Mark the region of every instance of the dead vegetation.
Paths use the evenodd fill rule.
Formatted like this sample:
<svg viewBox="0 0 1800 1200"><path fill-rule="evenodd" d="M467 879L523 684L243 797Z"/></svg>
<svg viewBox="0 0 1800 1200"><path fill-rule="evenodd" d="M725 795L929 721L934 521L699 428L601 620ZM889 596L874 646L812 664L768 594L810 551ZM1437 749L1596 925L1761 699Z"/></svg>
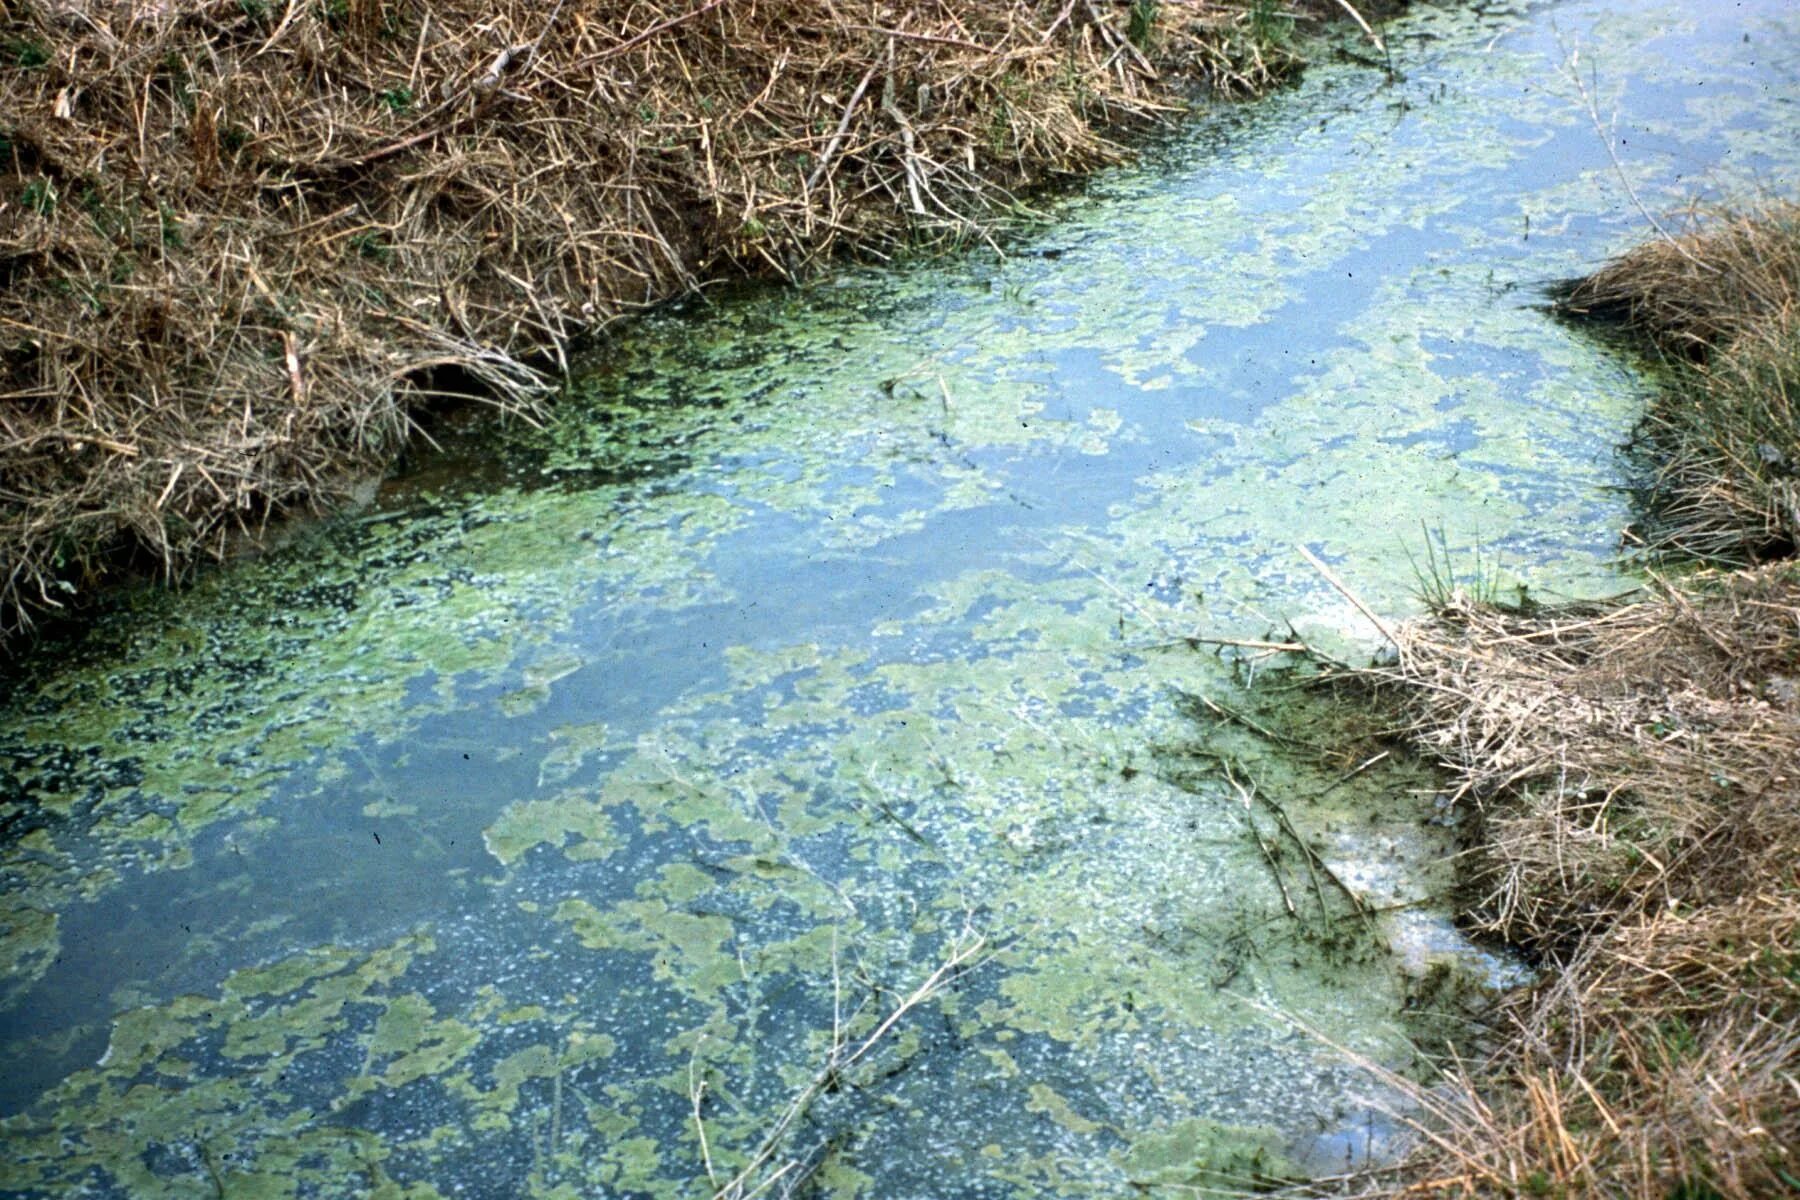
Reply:
<svg viewBox="0 0 1800 1200"><path fill-rule="evenodd" d="M1744 1200L1800 1194L1800 564L1790 560L1651 580L1644 592L1607 603L1521 610L1468 601L1447 586L1432 617L1396 632L1398 661L1369 675L1404 712L1411 738L1445 764L1468 822L1466 918L1474 928L1522 946L1544 965L1543 983L1509 1001L1510 1039L1492 1060L1425 1094L1421 1148L1397 1173L1358 1181L1364 1196L1560 1196ZM1666 457L1654 482L1671 532L1663 549L1694 547L1741 560L1772 552L1764 491L1771 455L1742 453L1746 409L1783 457L1800 447L1800 427L1788 402L1795 361L1796 210L1786 207L1633 252L1575 288L1568 302L1628 319L1686 358L1648 418L1650 446Z"/></svg>
<svg viewBox="0 0 1800 1200"><path fill-rule="evenodd" d="M1800 541L1800 206L1782 203L1753 214L1725 213L1694 221L1682 236L1648 242L1571 287L1559 302L1565 312L1616 319L1643 333L1668 359L1673 380L1647 412L1637 439L1645 513L1637 532L1651 549L1716 560L1757 560L1791 555Z"/></svg>
<svg viewBox="0 0 1800 1200"><path fill-rule="evenodd" d="M1634 601L1526 614L1458 605L1400 633L1407 664L1386 682L1403 690L1417 739L1455 773L1457 798L1470 815L1466 913L1474 928L1530 950L1546 967L1545 984L1510 1003L1516 1037L1478 1079L1427 1097L1436 1126L1423 1160L1391 1194L1761 1197L1789 1194L1800 1175L1800 726L1800 568L1787 563L1660 584Z"/></svg>
<svg viewBox="0 0 1800 1200"><path fill-rule="evenodd" d="M1117 159L1116 133L1172 113L1188 88L1229 96L1258 91L1291 70L1293 13L1266 0L888 0L557 0L0 0L0 633L67 604L126 556L175 572L281 509L334 498L352 476L389 462L419 404L447 380L515 411L530 411L546 381L529 363L556 362L572 336L730 270L794 273L836 248L878 253L915 238L972 237L1015 210L1017 189Z"/></svg>
<svg viewBox="0 0 1800 1200"><path fill-rule="evenodd" d="M1510 799L1503 809L1477 803L1482 825L1467 871L1482 929L1535 951L1558 954L1629 908L1644 903L1676 910L1730 897L1739 871L1758 879L1770 865L1767 845L1800 846L1800 812L1783 812L1800 782L1800 571L1782 565L1665 583L1635 601L1522 613L1493 607L1455 606L1400 633L1420 738L1457 774L1456 800Z"/></svg>

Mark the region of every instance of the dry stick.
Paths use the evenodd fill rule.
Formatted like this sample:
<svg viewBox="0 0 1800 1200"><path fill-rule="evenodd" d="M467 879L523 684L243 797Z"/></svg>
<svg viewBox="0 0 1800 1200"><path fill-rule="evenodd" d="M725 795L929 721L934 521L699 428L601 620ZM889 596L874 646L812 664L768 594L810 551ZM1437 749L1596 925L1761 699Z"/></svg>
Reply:
<svg viewBox="0 0 1800 1200"><path fill-rule="evenodd" d="M806 182L805 188L809 193L815 189L823 178L848 129L855 112L878 68L878 64L869 67L858 84L843 112L837 127L813 172Z"/></svg>
<svg viewBox="0 0 1800 1200"><path fill-rule="evenodd" d="M1061 25L1068 21L1073 12L1076 0L1068 0L1058 15L1047 28L1042 36L1042 42L1048 43Z"/></svg>
<svg viewBox="0 0 1800 1200"><path fill-rule="evenodd" d="M1323 912L1325 905L1323 891L1314 872L1321 873L1347 898L1358 913L1367 916L1367 910L1361 899L1336 873L1300 834L1288 817L1284 808L1257 789L1253 789L1252 795L1274 814L1281 828L1301 851L1306 862Z"/></svg>
<svg viewBox="0 0 1800 1200"><path fill-rule="evenodd" d="M1271 800L1258 788L1251 786L1245 799L1261 802L1276 818L1278 826L1300 850L1317 903L1321 921L1329 920L1327 899L1318 875L1321 869L1349 896L1356 911L1362 913L1362 904L1323 863L1293 827L1282 807Z"/></svg>
<svg viewBox="0 0 1800 1200"><path fill-rule="evenodd" d="M711 1154L702 1113L703 1099L706 1088L705 1078L695 1078L694 1071L702 1038L696 1044L689 1063L690 1094L694 1122L709 1183L717 1192L718 1184L715 1166Z"/></svg>
<svg viewBox="0 0 1800 1200"><path fill-rule="evenodd" d="M289 28L301 7L297 0L289 0L281 20L276 28L262 46L251 55L252 59L259 57L273 46Z"/></svg>
<svg viewBox="0 0 1800 1200"><path fill-rule="evenodd" d="M888 43L888 72L884 80L881 107L900 128L904 147L903 166L913 214L923 217L927 214L921 199L915 148L915 135L911 124L894 101L895 42L891 38Z"/></svg>
<svg viewBox="0 0 1800 1200"><path fill-rule="evenodd" d="M283 331L283 340L286 366L288 371L293 403L297 409L305 409L306 391L298 350L297 339L292 331ZM248 422L248 398L246 398L246 426Z"/></svg>
<svg viewBox="0 0 1800 1200"><path fill-rule="evenodd" d="M1202 636L1194 636L1184 639L1191 644L1255 649L1296 653L1305 652L1308 648L1305 643L1297 641L1273 642L1254 639L1238 639Z"/></svg>
<svg viewBox="0 0 1800 1200"><path fill-rule="evenodd" d="M1679 589L1670 585L1667 580L1659 576L1653 571L1648 571L1649 577L1657 583L1692 626L1697 630L1730 661L1737 656L1738 650L1714 632L1700 616Z"/></svg>
<svg viewBox="0 0 1800 1200"><path fill-rule="evenodd" d="M948 45L976 50L996 58L1002 57L992 53L995 47L963 39L927 34L916 33L899 29L892 29L879 26L856 24L847 24L845 28L866 32L881 34L891 39L896 38L925 43Z"/></svg>
<svg viewBox="0 0 1800 1200"><path fill-rule="evenodd" d="M1284 642L1272 642L1253 639L1240 639L1200 636L1196 634L1183 636L1138 647L1145 650L1160 649L1178 646L1193 648L1203 645L1249 649L1273 652L1300 653L1306 652L1308 648L1304 643L1296 641Z"/></svg>
<svg viewBox="0 0 1800 1200"><path fill-rule="evenodd" d="M1367 618L1400 655L1403 667L1406 659L1406 652L1394 629L1371 609L1346 586L1325 563L1303 544L1296 544L1297 550L1322 576L1325 580Z"/></svg>
<svg viewBox="0 0 1800 1200"><path fill-rule="evenodd" d="M708 0L698 8L663 21L646 29L623 42L578 61L576 67L585 67L621 54L670 29L701 16L723 6L728 0Z"/></svg>
<svg viewBox="0 0 1800 1200"><path fill-rule="evenodd" d="M1315 748L1305 741L1285 736L1267 728L1245 714L1216 702L1203 693L1195 691L1190 694L1222 720L1242 726L1268 741L1307 748Z"/></svg>
<svg viewBox="0 0 1800 1200"><path fill-rule="evenodd" d="M1091 0L1084 0L1084 5L1095 27L1100 29L1103 40L1115 48L1115 58L1120 54L1129 54L1152 79L1158 75L1151 63L1128 37L1120 34L1109 25Z"/></svg>
<svg viewBox="0 0 1800 1200"><path fill-rule="evenodd" d="M1569 51L1565 70L1577 88L1587 109L1593 128L1605 147L1612 165L1634 206L1657 234L1684 258L1703 271L1717 274L1715 266L1696 257L1651 214L1640 198L1617 153L1612 138L1602 126L1597 106L1597 72L1594 79L1594 92L1582 80L1579 69L1579 46Z"/></svg>
<svg viewBox="0 0 1800 1200"><path fill-rule="evenodd" d="M1238 781L1228 762L1225 766L1227 781L1238 794L1244 805L1246 821L1253 840L1260 852L1280 892L1285 909L1290 918L1298 920L1299 916L1270 846L1262 837L1255 823L1253 798L1250 792Z"/></svg>
<svg viewBox="0 0 1800 1200"><path fill-rule="evenodd" d="M480 117L495 96L499 95L502 79L516 66L530 61L560 15L565 0L557 0L539 34L531 42L505 48L494 58L486 72L455 98L440 105L435 112L442 113L471 94L477 97L474 111L445 123L435 125L336 166L364 166L386 159L440 135L449 133ZM631 43L612 48L620 51ZM715 0L711 7L725 0ZM641 37L657 31L651 30Z"/></svg>
<svg viewBox="0 0 1800 1200"><path fill-rule="evenodd" d="M850 1056L839 1058L842 1044L835 1039L826 1064L792 1101L744 1168L713 1195L715 1200L749 1200L796 1166L793 1162L784 1165L775 1175L747 1193L743 1190L750 1177L771 1159L789 1129L840 1074L854 1065L870 1052L896 1023L943 988L960 968L988 945L986 935L979 935L966 945L959 942L953 949L950 957L941 964L879 1024ZM834 987L836 976L836 961L834 955Z"/></svg>
<svg viewBox="0 0 1800 1200"><path fill-rule="evenodd" d="M1386 71L1391 81L1394 75L1391 53L1384 41L1359 12L1348 0L1336 0L1337 4L1346 12L1365 34L1376 48L1382 52L1386 61Z"/></svg>

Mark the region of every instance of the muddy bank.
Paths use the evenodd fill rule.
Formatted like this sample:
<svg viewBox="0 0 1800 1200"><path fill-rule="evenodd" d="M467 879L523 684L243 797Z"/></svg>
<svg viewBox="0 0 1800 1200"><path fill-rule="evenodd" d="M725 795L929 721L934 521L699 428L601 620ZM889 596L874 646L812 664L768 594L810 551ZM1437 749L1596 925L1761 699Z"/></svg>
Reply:
<svg viewBox="0 0 1800 1200"><path fill-rule="evenodd" d="M1396 662L1367 676L1418 745L1444 762L1470 834L1463 860L1467 923L1526 950L1545 968L1540 984L1510 1000L1511 1041L1483 1068L1424 1098L1431 1138L1400 1174L1373 1182L1374 1195L1769 1197L1800 1188L1800 1092L1800 875L1800 572L1792 558L1800 426L1791 401L1800 385L1795 319L1800 263L1795 208L1781 204L1752 215L1717 214L1678 235L1661 236L1566 290L1560 305L1573 316L1624 322L1662 356L1665 387L1651 402L1633 445L1651 573L1641 593L1601 603L1548 606L1500 604L1490 581L1433 563L1431 617L1398 633Z"/></svg>
<svg viewBox="0 0 1800 1200"><path fill-rule="evenodd" d="M578 0L553 6L358 0L282 5L253 0L187 5L23 0L0 16L0 494L0 635L75 603L124 562L177 573L283 509L338 500L355 478L390 463L434 389L472 387L514 410L537 404L546 381L522 359L558 365L570 337L709 280L740 273L792 275L832 250L890 254L916 242L976 239L1019 211L1019 190L1119 159L1118 135L1166 119L1196 93L1237 97L1269 87L1297 67L1302 18L1261 3L816 4Z"/></svg>

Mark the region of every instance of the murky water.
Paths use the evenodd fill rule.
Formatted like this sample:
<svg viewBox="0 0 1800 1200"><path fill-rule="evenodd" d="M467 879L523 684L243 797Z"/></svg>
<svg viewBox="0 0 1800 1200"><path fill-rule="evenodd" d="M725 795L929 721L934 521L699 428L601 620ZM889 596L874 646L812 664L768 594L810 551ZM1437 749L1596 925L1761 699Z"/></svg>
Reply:
<svg viewBox="0 0 1800 1200"><path fill-rule="evenodd" d="M1435 894L1447 833L1425 829L1430 778L1387 761L1343 784L1343 750L1200 739L1178 693L1224 701L1246 670L1189 647L1191 632L1367 646L1371 631L1294 549L1316 549L1380 610L1408 609L1425 528L1484 578L1548 593L1615 587L1616 461L1639 385L1618 360L1546 319L1536 291L1645 233L1564 64L1573 50L1643 204L1792 188L1800 78L1800 13L1770 0L1739 5L1509 5L1416 14L1390 31L1406 80L1327 62L1293 92L1200 122L1137 168L1103 178L1011 257L842 274L806 292L755 291L642 322L591 362L550 429L501 432L393 487L377 506L180 594L125 598L88 633L11 670L0 728L0 779L8 793L0 999L1 1191L22 1195L709 1196L738 1176L772 1194L897 1197L1159 1194L1359 1160L1387 1141L1389 1095L1346 1052L1404 1071L1449 1029L1418 1004L1437 962L1495 972L1429 905L1358 916L1334 879L1381 909ZM1282 811L1325 856L1313 865L1279 825Z"/></svg>

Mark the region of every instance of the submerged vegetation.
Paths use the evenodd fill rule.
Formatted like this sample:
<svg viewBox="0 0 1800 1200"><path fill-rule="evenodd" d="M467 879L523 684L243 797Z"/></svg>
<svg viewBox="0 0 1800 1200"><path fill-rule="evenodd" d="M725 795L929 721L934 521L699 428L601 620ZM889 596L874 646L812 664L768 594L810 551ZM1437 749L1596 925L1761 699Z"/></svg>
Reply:
<svg viewBox="0 0 1800 1200"><path fill-rule="evenodd" d="M1194 89L1228 97L1260 91L1293 70L1296 14L1259 0L1111 4L964 0L954 5L576 0L554 5L404 0L118 5L6 0L0 21L0 635L71 603L122 560L177 572L288 507L331 500L394 457L420 404L441 391L474 391L528 412L543 392L542 356L559 363L571 336L730 271L794 273L833 249L882 253L910 240L974 238L1017 210L1017 189L1118 159L1117 132L1163 119Z"/></svg>
<svg viewBox="0 0 1800 1200"><path fill-rule="evenodd" d="M1800 223L1792 206L1753 215L1730 215L1630 252L1566 291L1564 311L1625 319L1678 360L1642 423L1653 548L1750 564L1652 579L1642 593L1608 602L1554 607L1499 606L1440 585L1431 617L1397 633L1397 660L1372 676L1405 713L1412 739L1445 762L1470 823L1464 869L1470 923L1529 950L1547 967L1541 983L1510 1001L1515 1034L1487 1067L1421 1099L1434 1119L1423 1147L1399 1178L1376 1184L1380 1194L1763 1198L1800 1192L1800 815L1800 567L1792 558L1799 434L1792 398L1800 384Z"/></svg>

